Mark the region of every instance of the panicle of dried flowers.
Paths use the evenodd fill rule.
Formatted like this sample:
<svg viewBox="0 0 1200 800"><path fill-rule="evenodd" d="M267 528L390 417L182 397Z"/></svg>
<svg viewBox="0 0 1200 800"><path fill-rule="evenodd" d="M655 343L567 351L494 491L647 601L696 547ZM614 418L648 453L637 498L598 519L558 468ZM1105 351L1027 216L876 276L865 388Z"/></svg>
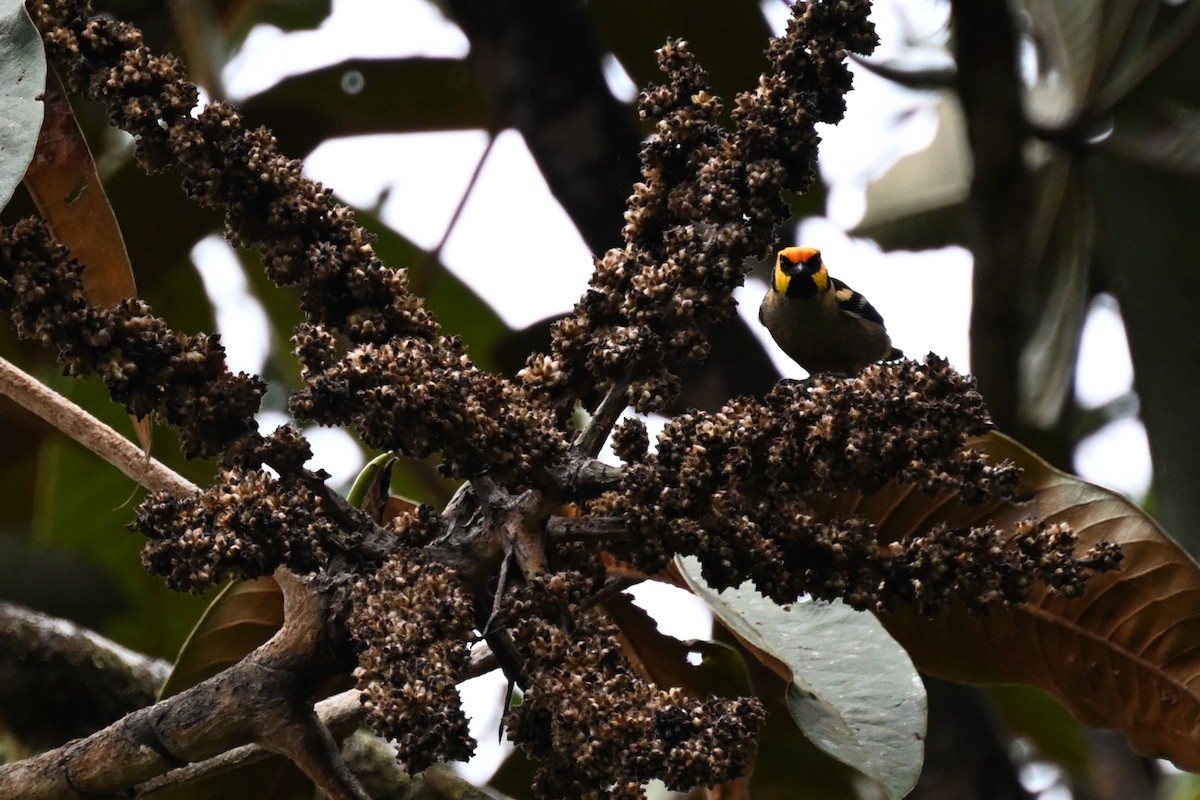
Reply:
<svg viewBox="0 0 1200 800"><path fill-rule="evenodd" d="M67 0L51 7L42 3L33 9L44 32L49 52L67 66L71 88L106 106L113 124L135 135L137 157L149 171L178 168L186 192L200 203L225 210L227 237L236 246L258 247L270 278L280 285L297 285L307 322L296 335L297 356L313 356L315 340L322 346L319 370L308 357L305 374L314 383L294 395L289 405L298 417L310 413L323 423L352 425L374 446L413 455L442 451L447 472L464 478L488 466L499 477L525 474L566 450L565 436L557 429L555 413L524 387L481 371L468 359L460 340L440 335L437 324L420 299L407 290L406 271L385 266L372 250L373 236L355 223L353 211L332 201L330 190L302 176L301 163L280 154L274 137L266 128L249 129L236 109L218 102L193 115L197 94L176 57L152 53L134 26L93 14L87 1ZM414 407L432 394L437 395L428 413L393 415L389 399Z"/></svg>
<svg viewBox="0 0 1200 800"><path fill-rule="evenodd" d="M599 611L586 605L588 578L573 572L544 573L510 596L500 623L510 627L530 678L520 704L509 709L504 720L510 738L541 762L534 787L540 797L642 797L641 785L656 777L675 791L720 784L745 773L752 757L755 739L766 715L757 699L692 698L678 689L661 689L638 676L626 660L617 641L618 629Z"/></svg>
<svg viewBox="0 0 1200 800"><path fill-rule="evenodd" d="M821 376L806 383L781 384L763 400L737 399L716 412L681 415L665 426L654 452L629 463L618 485L590 505L590 514L625 518L632 534L612 547L614 553L648 574L657 573L676 553L699 557L706 582L720 590L752 579L759 591L780 603L791 603L804 593L823 599L842 599L858 609L892 610L906 604L932 614L956 598L975 609L1025 599L1033 579L1053 579L1065 592L1077 592L1089 571L1114 568L1116 553L1105 546L1076 560L1069 529L1035 527L1039 534L1006 538L993 527L964 530L935 528L914 540L896 544L878 541L874 526L862 518L826 514L830 497L871 493L897 479L929 493L953 491L965 502L1011 498L1020 472L1010 464L995 464L965 443L968 437L986 432L992 425L972 382L932 355L922 363L903 361L872 365L852 380Z"/></svg>
<svg viewBox="0 0 1200 800"><path fill-rule="evenodd" d="M664 359L699 360L708 355L708 329L734 315L733 289L742 283L747 258L765 258L775 241L775 228L789 217L782 192L803 192L813 181L818 140L815 123L840 121L851 77L845 60L850 52L868 54L877 43L866 0L799 4L784 36L773 39L767 53L770 68L754 91L738 94L731 114L732 132L721 125L722 103L710 92L705 74L684 41L670 42L657 53L668 82L642 92L638 103L642 117L656 124L641 153L642 177L629 200L622 248L610 250L597 260L588 291L577 304L574 313L555 327L551 356L532 356L522 377L568 403L574 398L563 389L591 385L603 388L628 376L627 400L639 411L659 410L677 392L678 382Z"/></svg>

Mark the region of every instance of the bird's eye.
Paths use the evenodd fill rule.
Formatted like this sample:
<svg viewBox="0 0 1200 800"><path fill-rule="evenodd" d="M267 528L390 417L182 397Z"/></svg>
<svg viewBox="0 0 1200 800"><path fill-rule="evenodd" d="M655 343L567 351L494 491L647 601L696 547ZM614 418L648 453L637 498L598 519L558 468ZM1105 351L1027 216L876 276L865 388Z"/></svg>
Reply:
<svg viewBox="0 0 1200 800"><path fill-rule="evenodd" d="M805 267L811 272L815 272L819 270L822 264L822 258L820 252L814 252L805 263Z"/></svg>

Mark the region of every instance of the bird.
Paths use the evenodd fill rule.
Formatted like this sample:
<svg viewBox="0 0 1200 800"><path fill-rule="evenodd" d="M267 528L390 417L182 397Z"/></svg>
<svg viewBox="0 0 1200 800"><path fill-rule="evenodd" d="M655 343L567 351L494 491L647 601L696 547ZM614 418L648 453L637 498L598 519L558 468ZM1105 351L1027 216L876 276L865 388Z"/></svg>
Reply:
<svg viewBox="0 0 1200 800"><path fill-rule="evenodd" d="M828 273L819 249L792 246L779 250L768 291L759 308L759 319L783 351L810 374L854 375L874 362L902 357L902 352L893 347L882 317L864 296Z"/></svg>

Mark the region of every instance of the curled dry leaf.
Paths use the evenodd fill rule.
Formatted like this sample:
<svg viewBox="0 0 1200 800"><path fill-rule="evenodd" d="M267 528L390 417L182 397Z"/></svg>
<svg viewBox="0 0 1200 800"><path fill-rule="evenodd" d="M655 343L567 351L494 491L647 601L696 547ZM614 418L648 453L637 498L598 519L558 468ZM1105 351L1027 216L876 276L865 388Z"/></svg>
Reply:
<svg viewBox="0 0 1200 800"><path fill-rule="evenodd" d="M1077 553L1105 540L1119 544L1124 555L1120 570L1091 577L1083 597L1066 598L1037 585L1027 601L979 617L957 608L929 620L910 613L882 614L880 619L923 671L960 682L1033 684L1047 690L1086 725L1119 728L1141 752L1169 759L1184 770L1200 770L1200 570L1194 560L1139 508L1119 495L1055 469L1020 444L996 432L971 442L997 460L1010 459L1023 469L1022 493L1030 499L1022 503L991 502L978 507L965 506L955 495L927 496L907 486L892 485L869 497L833 497L825 514L859 514L876 523L881 541L896 541L942 521L954 527L991 523L1008 530L1029 516L1069 524L1078 537Z"/></svg>
<svg viewBox="0 0 1200 800"><path fill-rule="evenodd" d="M103 308L137 296L132 268L120 228L102 184L93 158L69 103L60 79L52 69L47 71L44 97L45 116L33 159L24 177L24 184L55 237L86 268L83 273L84 293L90 302ZM132 418L139 442L148 455L151 445L151 426L149 418Z"/></svg>

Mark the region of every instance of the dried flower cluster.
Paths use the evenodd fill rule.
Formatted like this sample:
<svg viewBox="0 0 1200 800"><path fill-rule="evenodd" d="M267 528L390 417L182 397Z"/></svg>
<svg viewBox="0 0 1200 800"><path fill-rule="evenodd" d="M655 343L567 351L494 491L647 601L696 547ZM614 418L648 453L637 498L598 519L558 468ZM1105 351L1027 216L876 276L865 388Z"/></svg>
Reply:
<svg viewBox="0 0 1200 800"><path fill-rule="evenodd" d="M296 573L311 573L326 564L329 544L340 531L323 506L323 499L298 481L276 478L262 470L235 469L224 472L212 486L192 498L161 492L150 495L141 505L133 527L148 538L141 557L148 571L165 577L169 585L177 591L202 592L213 585L232 579L247 580L272 574L279 565L286 565Z"/></svg>
<svg viewBox="0 0 1200 800"><path fill-rule="evenodd" d="M859 606L894 612L909 606L924 616L932 616L952 605L961 605L973 613L983 613L1000 603L1018 601L1026 598L1035 580L1043 582L1066 597L1079 596L1090 573L1115 569L1123 556L1117 546L1107 542L1099 543L1080 559L1072 556L1077 537L1065 523L1048 524L1032 518L1019 524L1009 533L990 525L978 528L950 529L940 524L927 532L889 548L889 558L876 558L882 581L889 588L878 597L862 597Z"/></svg>
<svg viewBox="0 0 1200 800"><path fill-rule="evenodd" d="M406 546L383 564L378 571L357 581L352 594L354 608L349 625L359 649L359 665L356 675L372 725L379 734L395 741L399 758L413 774L442 759L468 759L476 744L469 735L456 684L463 679L470 662L469 646L474 628L470 595L452 571L425 561L420 551Z"/></svg>
<svg viewBox="0 0 1200 800"><path fill-rule="evenodd" d="M217 335L190 336L173 332L139 300L127 300L107 310L89 306L84 298L80 267L61 246L53 242L43 222L28 219L0 230L0 307L9 312L19 335L56 347L65 372L73 376L101 375L114 400L123 404L127 412L141 418L155 411L163 421L179 429L184 452L190 457L212 457L246 436L257 436L254 418L266 386L255 376L229 374Z"/></svg>
<svg viewBox="0 0 1200 800"><path fill-rule="evenodd" d="M53 242L43 222L28 219L0 230L0 306L9 312L19 335L58 347L58 357L66 373L75 376L100 375L114 400L138 417L153 416L180 431L181 444L187 457L221 456L225 469L207 491L188 499L159 493L146 498L134 527L149 537L143 556L146 567L179 590L200 591L229 578L247 579L271 573L283 563L302 573L322 566L329 539L339 532L314 493L303 485L305 463L312 455L307 442L295 427L283 426L268 438L259 435L254 417L266 385L256 377L228 372L218 336L176 334L141 301L132 298L105 310L86 304L79 265L62 246ZM259 468L268 463L283 477L277 481Z"/></svg>
<svg viewBox="0 0 1200 800"><path fill-rule="evenodd" d="M191 115L198 98L197 88L185 80L182 64L172 55L156 55L145 46L141 32L127 23L96 15L84 0L71 0L48 6L40 3L33 8L51 56L67 66L71 89L107 107L112 124L135 135L138 158L149 171L179 167L186 192L203 205L225 209L229 239L236 245L261 247L269 274L280 285L300 284L303 308L310 320L363 341L381 341L394 336L434 337L437 326L418 300L406 291L404 272L385 267L371 251L372 235L356 225L351 210L332 203L327 189L302 177L300 162L279 154L274 137L264 128L246 129L239 113L225 103L212 103L196 116Z"/></svg>
<svg viewBox="0 0 1200 800"><path fill-rule="evenodd" d="M851 381L824 376L807 383L780 384L764 401L736 400L715 413L684 415L673 420L660 435L656 453L627 467L619 485L592 505L592 514L625 517L634 530L616 553L651 575L677 553L698 556L707 582L719 590L752 579L760 592L784 604L805 593L824 599L841 598L857 608L889 609L913 603L932 613L953 597L974 606L1024 599L1029 578L1055 574L1082 581L1082 571L1072 554L1073 539L1067 535L1018 537L1015 544L1000 546L999 532L992 529L961 531L937 528L915 541L891 547L880 544L870 523L857 517L831 518L821 512L830 496L872 492L897 479L930 492L953 490L966 502L1010 497L1019 474L1015 466L990 464L981 453L964 448L966 438L990 428L983 402L969 381L933 355L922 364L904 361L873 365Z"/></svg>
<svg viewBox="0 0 1200 800"><path fill-rule="evenodd" d="M641 93L641 117L655 122L655 133L641 150L642 181L635 186L623 232L625 247L609 251L597 261L590 288L576 306L575 314L556 325L552 357L533 356L524 378L554 387L593 383L601 387L629 376L629 401L640 411L659 410L677 390L677 379L668 371L664 358L699 360L708 355L708 328L733 316L732 290L743 282L745 259L766 257L774 241L775 228L789 216L781 192L803 192L812 182L818 140L815 123L840 121L851 77L845 62L848 52L870 53L876 41L867 0L799 5L785 35L772 41L768 54L771 69L755 91L739 94L731 115L737 129L730 133L719 122L723 105L708 89L706 76L683 41L672 42L658 52L669 82Z"/></svg>
<svg viewBox="0 0 1200 800"><path fill-rule="evenodd" d="M617 645L617 628L598 611L582 605L589 582L577 573L550 573L530 582L511 597L503 615L530 675L521 704L510 708L504 719L511 739L543 763L534 781L538 796L549 798L642 798L641 785L656 777L670 788L681 790L724 783L747 772L755 739L765 716L761 705L754 699L691 698L676 689L662 690L635 674Z"/></svg>
<svg viewBox="0 0 1200 800"><path fill-rule="evenodd" d="M306 387L291 398L290 409L298 416L333 426L351 420L368 446L382 450L399 450L420 458L442 450L443 470L462 477L487 472L493 476L513 476L522 482L535 467L547 465L564 453L568 442L555 425L554 410L528 396L523 388L473 367L457 337L442 337L435 343L416 341L362 345L338 358L335 339L314 326L302 326L294 339Z"/></svg>
<svg viewBox="0 0 1200 800"><path fill-rule="evenodd" d="M612 435L612 448L617 457L627 463L641 462L646 456L649 446L648 432L643 421L636 417L631 417L616 425Z"/></svg>
<svg viewBox="0 0 1200 800"><path fill-rule="evenodd" d="M189 455L223 457L215 485L192 497L150 496L135 523L148 539L144 561L177 588L199 590L218 580L266 575L282 563L301 573L328 567L335 548L355 575L347 627L359 652L358 679L373 722L412 771L474 751L455 686L469 668L469 644L481 624L471 600L492 590L504 546L516 567L503 581L493 625L510 637L526 694L505 716L511 737L542 762L536 785L542 797L641 797L641 783L655 777L678 789L724 782L746 773L764 713L756 700L695 699L640 679L620 652L615 627L593 603L604 574L596 542L542 542L539 527L566 502L588 503L569 480L547 490L551 475L577 468L560 422L578 396L617 386L640 411L661 407L676 389L666 358L701 359L708 349L707 327L731 316L745 258L765 256L787 211L780 192L804 190L812 180L817 140L813 125L840 119L850 79L844 59L875 44L865 0L800 4L787 33L769 47L771 70L755 91L737 96L727 132L702 70L681 41L659 52L668 83L642 94L641 112L657 129L642 151L643 177L629 203L624 246L599 258L589 292L556 331L551 354L531 357L519 385L480 371L407 289L405 272L382 265L352 214L278 152L270 132L246 129L236 111L219 103L192 117L196 94L175 58L151 54L134 27L93 15L82 0L32 8L76 91L105 104L115 124L134 134L145 167L180 169L186 191L203 204L224 208L230 241L259 249L273 281L297 287L307 320L292 339L306 385L289 402L297 417L353 426L368 445L420 457L441 451L446 472L473 480L474 512L448 523L427 507L405 518L391 558L355 560L356 531L304 463L311 454L299 431L287 426L264 439L253 424L263 386L255 377L229 375L216 337L176 335L136 300L102 312L85 305L77 267L39 224L26 222L0 233L0 305L12 310L19 332L55 346L71 374L99 373L132 413L154 413L181 430ZM645 573L657 573L675 553L696 554L717 589L752 579L767 596L787 603L803 592L880 610L908 604L932 614L954 599L977 609L1022 597L1034 579L1077 594L1087 570L1109 568L1118 554L1106 547L1075 561L1070 530L1031 521L1016 531L935 528L903 542L880 542L867 520L828 513L826 499L900 481L972 501L1010 496L1017 473L965 448L966 438L988 429L987 413L969 381L935 358L873 366L852 381L828 378L780 386L763 401L736 400L717 413L684 415L669 423L653 453L643 424L625 422L613 440L626 467L619 483L586 507L588 515L624 518L631 534L609 549ZM474 582L430 559L449 524L482 531L456 564L487 550Z"/></svg>
<svg viewBox="0 0 1200 800"><path fill-rule="evenodd" d="M372 249L373 236L355 223L352 210L332 202L330 190L303 177L300 162L280 155L274 137L265 128L247 129L238 113L226 104L214 102L193 118L196 93L175 57L155 55L144 45L140 31L126 23L91 15L85 2L74 1L37 9L50 52L69 65L72 88L106 106L114 124L137 136L137 156L149 170L179 167L186 192L201 204L225 209L227 236L235 246L258 246L270 277L280 285L298 285L308 325L296 335L296 348L314 385L294 398L290 408L300 417L310 413L321 423L353 425L372 446L418 456L443 450L445 470L462 478L490 467L498 476L525 472L565 450L567 440L556 430L554 413L531 400L529 389L483 372L470 362L459 339L439 335L437 323L408 289L405 271L384 266ZM435 405L423 405L433 393Z"/></svg>

